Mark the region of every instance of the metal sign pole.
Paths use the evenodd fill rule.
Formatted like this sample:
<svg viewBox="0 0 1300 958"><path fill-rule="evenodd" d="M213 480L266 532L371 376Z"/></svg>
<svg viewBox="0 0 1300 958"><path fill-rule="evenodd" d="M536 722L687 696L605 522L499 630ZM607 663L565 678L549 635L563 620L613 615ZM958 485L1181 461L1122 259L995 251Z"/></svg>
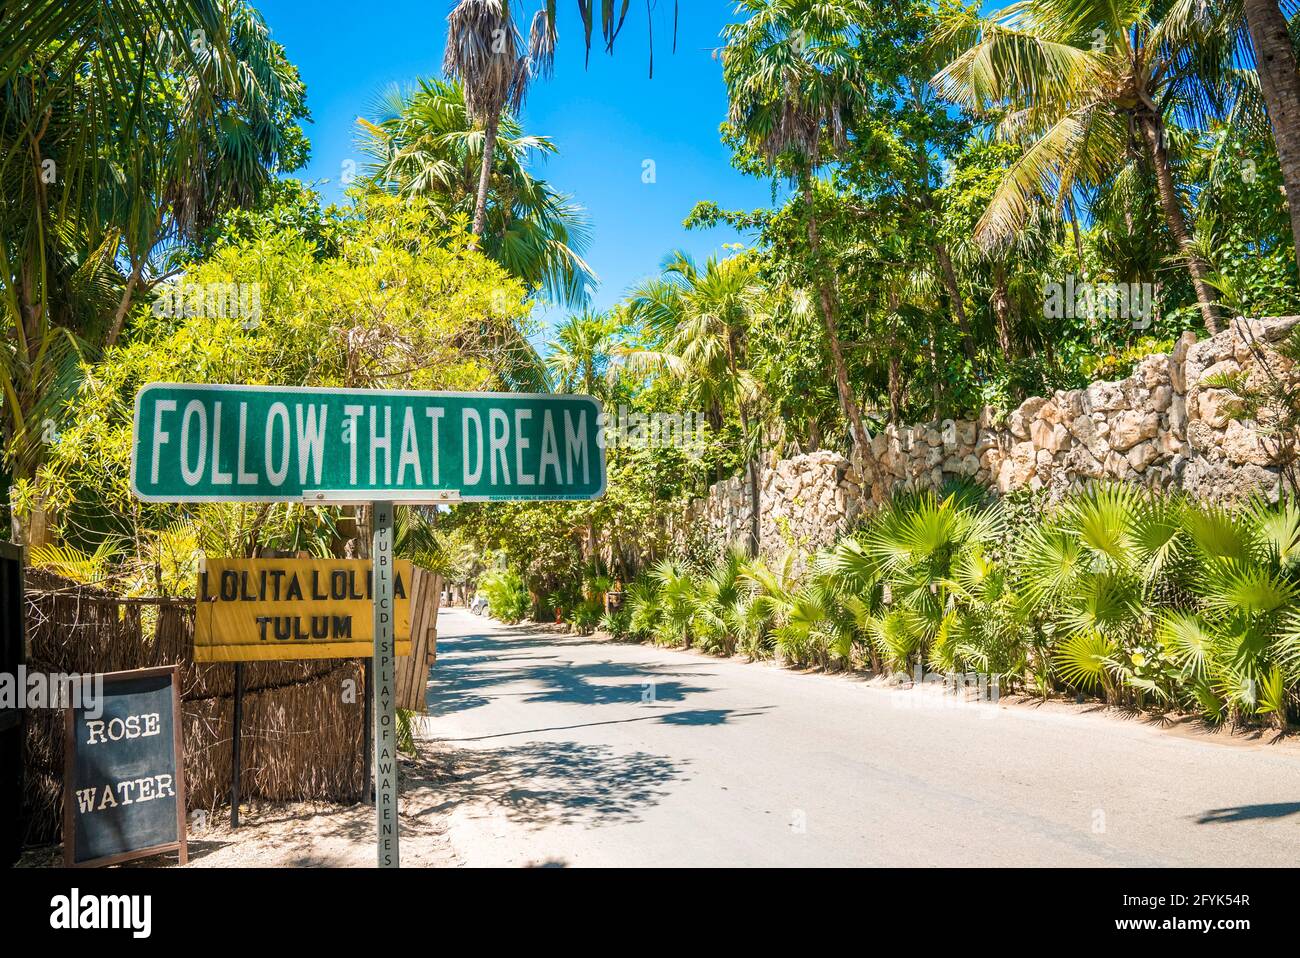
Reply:
<svg viewBox="0 0 1300 958"><path fill-rule="evenodd" d="M395 702L395 667L396 651L394 631L393 548L394 506L393 502L375 501L371 507L373 536L371 556L373 574L374 698L375 799L377 830L377 865L382 868L399 868L397 736Z"/></svg>

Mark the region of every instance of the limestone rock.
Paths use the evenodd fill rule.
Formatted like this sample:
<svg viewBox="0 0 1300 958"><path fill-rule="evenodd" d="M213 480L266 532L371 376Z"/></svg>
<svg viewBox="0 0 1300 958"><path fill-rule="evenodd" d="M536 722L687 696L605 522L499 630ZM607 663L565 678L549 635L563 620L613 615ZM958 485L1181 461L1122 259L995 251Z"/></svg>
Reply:
<svg viewBox="0 0 1300 958"><path fill-rule="evenodd" d="M1143 440L1154 438L1157 434L1159 427L1159 416L1153 412L1141 412L1134 409L1120 413L1113 419L1107 438L1112 449L1119 452L1125 452Z"/></svg>

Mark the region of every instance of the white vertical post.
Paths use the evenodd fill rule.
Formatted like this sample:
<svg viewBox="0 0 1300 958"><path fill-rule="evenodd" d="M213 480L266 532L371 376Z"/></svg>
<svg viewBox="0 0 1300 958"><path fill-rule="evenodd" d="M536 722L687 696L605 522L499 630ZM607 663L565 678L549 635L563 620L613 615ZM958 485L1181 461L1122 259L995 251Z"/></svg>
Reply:
<svg viewBox="0 0 1300 958"><path fill-rule="evenodd" d="M399 853L397 739L395 701L395 669L396 651L394 629L393 548L394 504L390 502L374 502L371 509L373 534L371 557L373 574L374 678L374 762L377 835L377 865L382 868L399 868Z"/></svg>

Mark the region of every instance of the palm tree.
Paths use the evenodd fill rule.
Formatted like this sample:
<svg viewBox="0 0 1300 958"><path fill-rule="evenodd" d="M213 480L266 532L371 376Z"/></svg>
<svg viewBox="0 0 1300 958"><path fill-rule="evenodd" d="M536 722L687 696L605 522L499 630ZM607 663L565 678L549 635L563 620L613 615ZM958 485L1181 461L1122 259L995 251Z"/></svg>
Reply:
<svg viewBox="0 0 1300 958"><path fill-rule="evenodd" d="M1234 2L1242 7L1254 53L1261 91L1266 104L1279 159L1284 185L1288 196L1296 257L1300 266L1300 75L1286 16L1277 0L1226 0L1230 7Z"/></svg>
<svg viewBox="0 0 1300 958"><path fill-rule="evenodd" d="M724 28L723 72L731 100L729 120L766 161L770 170L782 170L797 180L806 208L806 230L821 315L826 330L841 409L849 424L855 459L860 457L866 438L861 412L850 385L838 327L838 303L833 279L823 259L816 205L816 175L821 166L847 147L847 117L861 93L856 73L856 23L863 21L860 0L738 0L736 10L749 18Z"/></svg>
<svg viewBox="0 0 1300 958"><path fill-rule="evenodd" d="M942 47L963 51L933 79L937 89L950 100L972 110L1002 117L1001 134L1031 143L1021 158L1009 169L977 229L977 237L989 243L1017 231L1039 201L1060 202L1074 195L1077 187L1104 183L1116 170L1140 155L1153 172L1166 225L1190 274L1205 325L1211 333L1221 330L1208 265L1198 250L1174 174L1178 159L1170 154L1171 129L1226 115L1242 89L1233 68L1234 21L1223 6L1192 0L1122 6L1100 0L1024 0L984 20L965 10L949 12L935 41Z"/></svg>
<svg viewBox="0 0 1300 958"><path fill-rule="evenodd" d="M45 453L42 438L78 380L80 357L117 342L132 304L160 277L176 247L190 244L225 208L253 203L285 158L298 154L288 130L304 111L302 83L256 11L238 0L182 0L178 4L129 0L110 9L80 0L59 4L22 0L0 22L0 179L5 185L5 201L0 210L0 389L6 460L17 483L33 476ZM33 505L33 533L39 528L40 503Z"/></svg>
<svg viewBox="0 0 1300 958"><path fill-rule="evenodd" d="M558 325L545 361L554 379L557 390L561 392L595 395L609 368L612 353L615 324L607 314L584 312L568 319Z"/></svg>
<svg viewBox="0 0 1300 958"><path fill-rule="evenodd" d="M569 198L526 170L529 156L556 154L554 143L544 136L525 135L514 116L504 113L498 126L489 191L495 202L489 204L481 240L481 250L534 290L539 290L551 301L573 306L586 303L598 279L583 257L590 231L583 210ZM360 150L373 159L366 170L368 187L399 195L433 197L447 213L468 217L475 213L485 138L468 117L462 84L422 78L406 93L396 88L387 91L376 104L374 121L358 118Z"/></svg>
<svg viewBox="0 0 1300 958"><path fill-rule="evenodd" d="M234 69L228 72L209 47L199 45L193 37L166 35L158 47L180 76L170 78L179 93L142 107L141 127L149 133L131 136L123 156L115 157L118 188L107 188L112 221L122 224L122 255L129 272L104 345L113 346L120 337L133 295L160 266L152 261L156 250L186 241L195 242L230 207L251 207L281 169L296 167L306 154L290 134L288 122L306 116L305 87L260 14L248 4L234 0L218 0L223 19L224 45Z"/></svg>
<svg viewBox="0 0 1300 958"><path fill-rule="evenodd" d="M579 16L582 22L585 49L588 62L593 43L594 27L599 23L601 36L607 53L613 54L615 42L625 23L630 9L630 0L622 0L621 5L617 5L611 0L576 0ZM647 15L649 22L649 76L654 79L653 14L656 4L647 2ZM543 0L543 11L549 24L553 25L557 23L558 0ZM674 0L672 23L673 51L675 53L680 9L680 0Z"/></svg>
<svg viewBox="0 0 1300 958"><path fill-rule="evenodd" d="M756 436L752 422L759 387L747 365L747 342L750 330L767 310L767 296L752 258L742 254L726 258L710 257L702 270L686 254L679 252L668 258L660 277L634 288L630 298L630 315L641 322L650 340L649 348L625 349L622 354L632 368L652 372L663 372L684 383L705 408L715 426L721 424L725 410L734 407L739 415L751 506L750 551L756 555L759 543L759 505Z"/></svg>
<svg viewBox="0 0 1300 958"><path fill-rule="evenodd" d="M482 126L484 142L472 229L475 236L482 237L486 225L487 202L497 138L503 112L517 113L525 99L531 80L538 75L549 75L553 67L556 35L554 23L549 10L539 10L532 19L526 50L509 6L509 0L460 0L448 15L448 32L443 68L448 77L462 81L466 108L471 119Z"/></svg>

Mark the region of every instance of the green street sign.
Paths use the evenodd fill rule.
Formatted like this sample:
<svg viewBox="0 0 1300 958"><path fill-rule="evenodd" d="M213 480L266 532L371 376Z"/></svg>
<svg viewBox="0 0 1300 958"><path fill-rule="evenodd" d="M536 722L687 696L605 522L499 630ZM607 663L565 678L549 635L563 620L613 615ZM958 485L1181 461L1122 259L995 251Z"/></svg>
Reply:
<svg viewBox="0 0 1300 958"><path fill-rule="evenodd" d="M157 502L240 501L244 502L499 501L592 499L604 494L605 462L601 405L591 397L567 395L438 392L150 383L137 394L132 453L132 489L141 500Z"/></svg>

